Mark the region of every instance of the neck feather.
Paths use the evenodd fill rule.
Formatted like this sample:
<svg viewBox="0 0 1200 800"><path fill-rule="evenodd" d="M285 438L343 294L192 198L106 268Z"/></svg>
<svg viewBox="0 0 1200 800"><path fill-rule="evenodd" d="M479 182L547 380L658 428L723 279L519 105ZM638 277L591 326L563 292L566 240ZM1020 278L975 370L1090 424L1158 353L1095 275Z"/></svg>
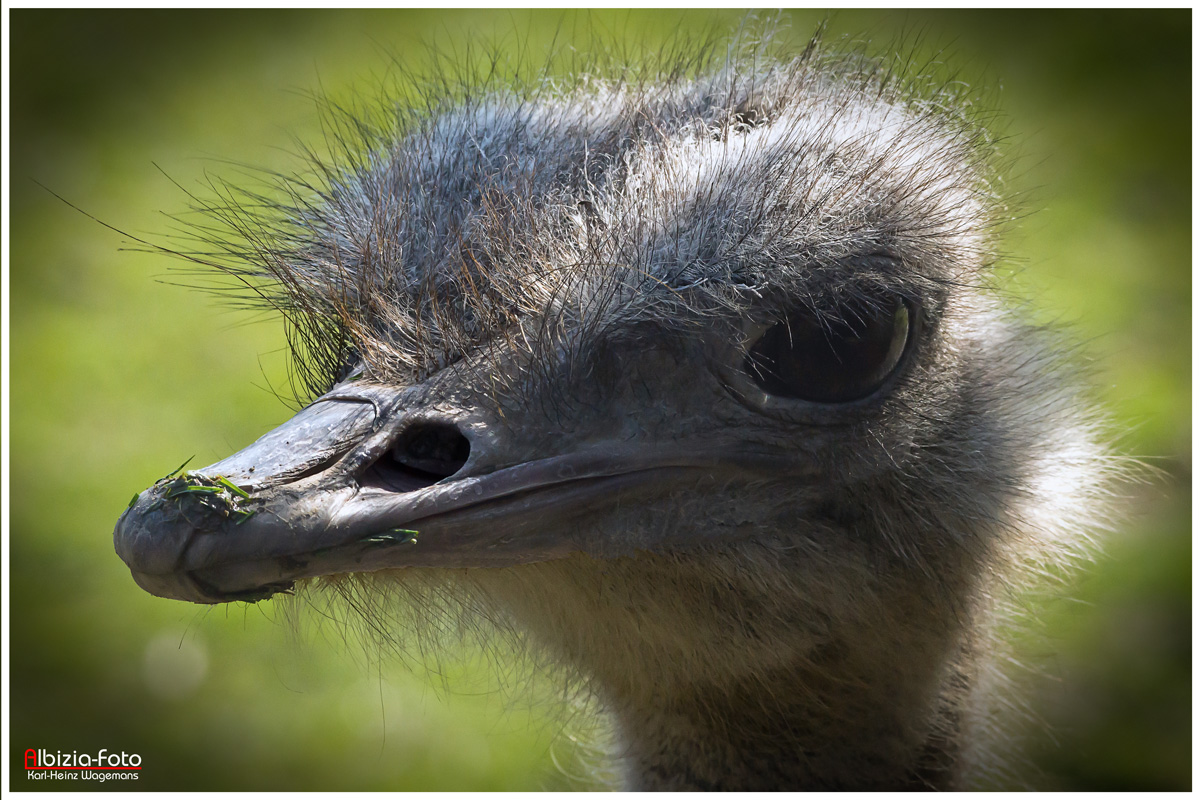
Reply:
<svg viewBox="0 0 1200 800"><path fill-rule="evenodd" d="M884 670L871 677L837 669L851 666L843 659L835 658L830 664L809 663L775 670L748 680L665 691L633 704L612 703L622 739L617 755L625 760L628 788L643 790L745 790L756 791L814 789L938 790L955 788L960 782L959 744L968 679L955 665L923 675L913 668Z"/></svg>

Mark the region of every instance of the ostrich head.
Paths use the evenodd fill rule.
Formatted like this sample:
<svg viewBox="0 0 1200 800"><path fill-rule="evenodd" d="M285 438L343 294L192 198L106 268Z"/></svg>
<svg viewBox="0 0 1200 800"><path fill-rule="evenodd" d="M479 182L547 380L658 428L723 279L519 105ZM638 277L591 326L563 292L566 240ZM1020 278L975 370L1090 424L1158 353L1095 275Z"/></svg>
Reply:
<svg viewBox="0 0 1200 800"><path fill-rule="evenodd" d="M297 180L285 208L247 203L225 218L246 237L221 261L287 316L315 400L289 421L223 462L162 480L136 497L115 528L116 548L143 589L197 604L261 600L315 577L376 572L396 581L434 576L527 629L551 653L583 674L615 717L632 786L646 788L951 787L981 755L980 717L998 598L1026 575L1067 558L1101 506L1103 452L1052 339L1020 318L990 287L991 233L1002 212L990 181L990 141L945 92L917 94L862 60L824 57L813 46L796 58L771 61L758 51L652 78L581 78L569 89L545 83L525 91L476 89L426 101L333 168L317 189Z"/></svg>

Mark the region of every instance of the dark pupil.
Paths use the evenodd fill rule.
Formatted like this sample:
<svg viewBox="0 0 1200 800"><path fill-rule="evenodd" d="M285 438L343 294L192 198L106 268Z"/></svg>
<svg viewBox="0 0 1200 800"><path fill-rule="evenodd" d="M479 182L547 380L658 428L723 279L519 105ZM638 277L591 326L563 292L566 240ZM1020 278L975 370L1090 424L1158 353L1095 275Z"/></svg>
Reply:
<svg viewBox="0 0 1200 800"><path fill-rule="evenodd" d="M745 370L763 390L773 395L821 403L842 403L865 398L877 390L896 367L907 343L909 327L908 307L898 297L876 302L854 302L841 307L836 314L822 317L807 309L794 311L767 331L751 348L746 359Z"/></svg>

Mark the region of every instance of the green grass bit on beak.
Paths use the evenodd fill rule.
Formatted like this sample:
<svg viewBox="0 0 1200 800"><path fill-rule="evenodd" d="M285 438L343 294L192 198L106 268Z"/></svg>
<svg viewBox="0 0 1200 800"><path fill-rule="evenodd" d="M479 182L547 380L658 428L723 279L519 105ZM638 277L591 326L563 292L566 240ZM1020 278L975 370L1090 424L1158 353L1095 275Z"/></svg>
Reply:
<svg viewBox="0 0 1200 800"><path fill-rule="evenodd" d="M164 476L161 480L167 480L177 475L184 470L184 468L195 458L195 454L187 459L174 470Z"/></svg>
<svg viewBox="0 0 1200 800"><path fill-rule="evenodd" d="M408 529L396 528L382 533L371 536L361 540L363 544L380 545L411 544L416 543L419 532L415 530Z"/></svg>
<svg viewBox="0 0 1200 800"><path fill-rule="evenodd" d="M244 499L251 499L251 495L222 476L218 475L216 479L219 483L230 491Z"/></svg>

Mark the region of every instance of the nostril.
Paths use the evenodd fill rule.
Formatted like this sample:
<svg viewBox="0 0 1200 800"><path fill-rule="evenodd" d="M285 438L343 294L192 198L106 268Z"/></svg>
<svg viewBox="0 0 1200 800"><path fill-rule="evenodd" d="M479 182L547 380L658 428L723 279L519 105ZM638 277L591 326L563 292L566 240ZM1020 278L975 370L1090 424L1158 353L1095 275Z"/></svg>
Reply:
<svg viewBox="0 0 1200 800"><path fill-rule="evenodd" d="M395 461L411 468L427 472L443 478L454 474L466 463L470 452L469 442L457 429L448 425L435 423L415 426L407 430L393 448L392 457Z"/></svg>
<svg viewBox="0 0 1200 800"><path fill-rule="evenodd" d="M364 476L364 483L395 491L413 491L433 484L456 473L464 466L470 454L470 443L455 426L443 423L419 423L411 426L404 431L388 453L378 460Z"/></svg>

